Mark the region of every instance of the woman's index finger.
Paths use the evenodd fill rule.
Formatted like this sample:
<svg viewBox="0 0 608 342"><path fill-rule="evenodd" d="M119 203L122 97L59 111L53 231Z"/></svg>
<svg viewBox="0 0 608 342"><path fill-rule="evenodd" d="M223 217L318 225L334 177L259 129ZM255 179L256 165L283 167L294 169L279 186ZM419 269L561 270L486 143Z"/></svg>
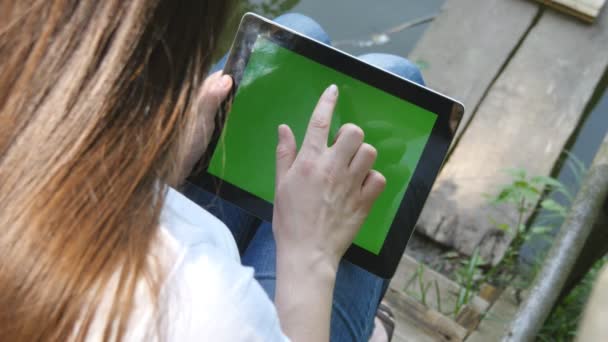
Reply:
<svg viewBox="0 0 608 342"><path fill-rule="evenodd" d="M333 114L337 101L338 93L338 89L336 85L330 85L321 96L311 117L302 146L302 150L307 150L315 152L320 152L324 148L326 148Z"/></svg>

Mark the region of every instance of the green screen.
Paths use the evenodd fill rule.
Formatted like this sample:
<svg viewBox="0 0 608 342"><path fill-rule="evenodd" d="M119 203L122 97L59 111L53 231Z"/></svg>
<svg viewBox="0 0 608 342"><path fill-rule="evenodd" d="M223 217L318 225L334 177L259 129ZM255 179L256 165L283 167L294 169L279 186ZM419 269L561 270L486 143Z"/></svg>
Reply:
<svg viewBox="0 0 608 342"><path fill-rule="evenodd" d="M272 203L274 198L275 162L275 150L277 142L277 125L284 123L291 127L300 147L312 112L322 92L331 84L338 85L340 94L333 118L329 139L332 141L340 126L347 123L354 123L365 131L365 141L378 149L378 155L374 168L383 174L387 181L386 189L377 200L354 242L358 246L375 254L379 254L401 202L436 120L435 114L284 48L264 38L258 38L255 44L236 95L227 121L208 168L209 173Z"/></svg>

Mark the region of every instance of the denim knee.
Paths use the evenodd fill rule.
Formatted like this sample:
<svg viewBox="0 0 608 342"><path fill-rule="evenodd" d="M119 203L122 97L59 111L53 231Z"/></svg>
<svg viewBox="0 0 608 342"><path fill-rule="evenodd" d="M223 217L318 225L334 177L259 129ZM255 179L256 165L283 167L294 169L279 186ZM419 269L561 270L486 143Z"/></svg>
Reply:
<svg viewBox="0 0 608 342"><path fill-rule="evenodd" d="M289 13L278 16L274 20L275 22L291 29L313 39L329 45L330 41L329 35L325 31L320 24L311 18L298 13ZM229 55L224 55L210 70L210 74L223 69Z"/></svg>
<svg viewBox="0 0 608 342"><path fill-rule="evenodd" d="M287 13L280 16L273 20L279 24L287 27L293 30L306 36L326 44L330 45L330 40L329 36L322 27L321 25L311 18L307 16L297 13Z"/></svg>
<svg viewBox="0 0 608 342"><path fill-rule="evenodd" d="M425 85L425 83L419 68L413 63L406 58L390 54L376 53L371 53L369 54L361 55L359 58L375 66L389 71L421 85Z"/></svg>

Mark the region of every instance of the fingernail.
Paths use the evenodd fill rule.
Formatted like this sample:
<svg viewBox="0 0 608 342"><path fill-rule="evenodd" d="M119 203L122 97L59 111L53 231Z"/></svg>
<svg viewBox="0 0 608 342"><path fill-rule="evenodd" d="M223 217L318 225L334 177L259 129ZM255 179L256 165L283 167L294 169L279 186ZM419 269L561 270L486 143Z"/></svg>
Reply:
<svg viewBox="0 0 608 342"><path fill-rule="evenodd" d="M220 84L223 89L225 89L231 86L232 80L230 76L226 75L225 75L221 77Z"/></svg>
<svg viewBox="0 0 608 342"><path fill-rule="evenodd" d="M278 127L278 137L280 141L281 139L281 138L284 134L284 127L283 129L284 124L280 124Z"/></svg>
<svg viewBox="0 0 608 342"><path fill-rule="evenodd" d="M334 83L327 88L326 93L334 97L337 97L338 95L338 88Z"/></svg>

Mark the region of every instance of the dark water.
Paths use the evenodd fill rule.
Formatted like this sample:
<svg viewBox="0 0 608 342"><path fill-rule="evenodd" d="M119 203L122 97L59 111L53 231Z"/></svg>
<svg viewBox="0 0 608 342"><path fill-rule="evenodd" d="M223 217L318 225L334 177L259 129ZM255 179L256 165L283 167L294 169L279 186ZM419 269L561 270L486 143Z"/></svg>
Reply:
<svg viewBox="0 0 608 342"><path fill-rule="evenodd" d="M407 56L430 23L430 21L405 29L401 29L401 25L432 17L437 14L444 0L384 0L380 1L360 0L270 0L263 1L256 0L245 1L245 8L267 17L272 18L287 12L298 12L312 17L323 26L330 36L335 46L349 53L356 55L371 52L383 52Z"/></svg>

